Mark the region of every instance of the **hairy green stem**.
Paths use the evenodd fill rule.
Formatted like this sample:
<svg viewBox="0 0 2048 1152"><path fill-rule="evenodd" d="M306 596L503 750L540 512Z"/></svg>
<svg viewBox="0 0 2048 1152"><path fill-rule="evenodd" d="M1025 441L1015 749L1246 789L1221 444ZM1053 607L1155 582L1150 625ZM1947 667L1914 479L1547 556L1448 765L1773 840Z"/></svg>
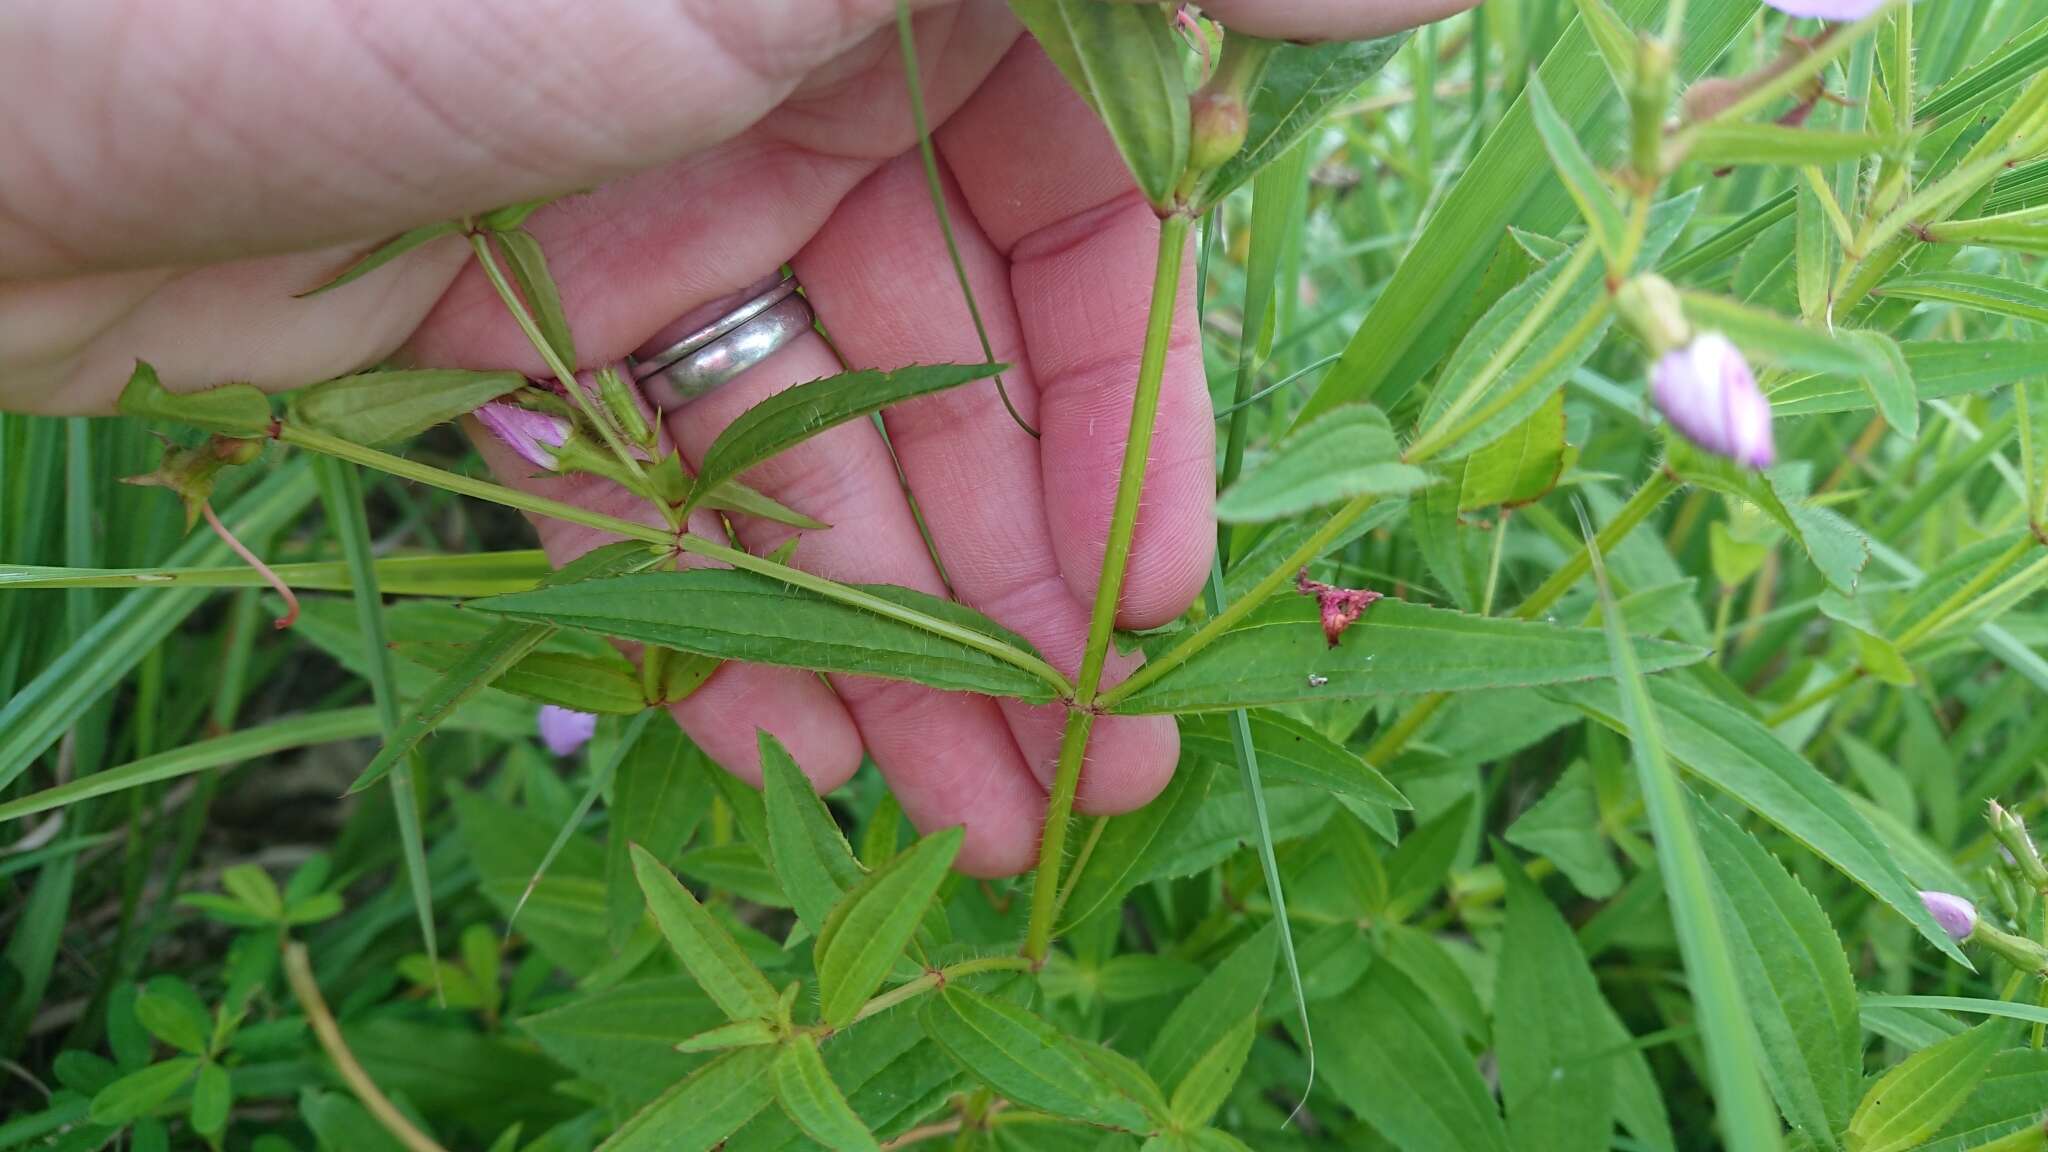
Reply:
<svg viewBox="0 0 2048 1152"><path fill-rule="evenodd" d="M876 996L863 1005L845 1028L879 1014L928 992L944 987L949 981L986 972L1028 970L1031 962L1025 957L1013 955L998 955L972 959L939 968L929 969L921 975Z"/></svg>
<svg viewBox="0 0 2048 1152"><path fill-rule="evenodd" d="M1902 655L1922 640L1935 634L1975 598L2028 553L2037 543L2031 535L2022 533L2013 545L1978 572L1892 642Z"/></svg>
<svg viewBox="0 0 2048 1152"><path fill-rule="evenodd" d="M1069 712L1060 753L1054 786L1047 810L1032 895L1031 909L1023 955L1035 965L1042 963L1050 947L1059 901L1061 869L1071 810L1094 713L1077 708Z"/></svg>

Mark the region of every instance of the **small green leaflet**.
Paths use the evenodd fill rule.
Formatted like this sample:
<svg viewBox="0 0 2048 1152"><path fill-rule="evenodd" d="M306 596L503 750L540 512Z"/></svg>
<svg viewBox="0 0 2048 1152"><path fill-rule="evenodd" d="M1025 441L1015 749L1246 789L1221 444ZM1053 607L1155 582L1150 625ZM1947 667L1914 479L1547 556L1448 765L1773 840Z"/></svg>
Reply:
<svg viewBox="0 0 2048 1152"><path fill-rule="evenodd" d="M599 1148L599 1152L709 1152L768 1105L775 1097L775 1079L771 1074L777 1051L769 1047L746 1047L731 1052L707 1064L662 1094L622 1125Z"/></svg>
<svg viewBox="0 0 2048 1152"><path fill-rule="evenodd" d="M1459 511L1471 511L1494 506L1518 507L1541 498L1555 487L1572 453L1566 440L1565 393L1558 389L1525 420L1497 440L1445 469L1446 478L1457 487L1456 503Z"/></svg>
<svg viewBox="0 0 2048 1152"><path fill-rule="evenodd" d="M815 949L823 1022L835 1028L849 1024L880 985L910 942L945 877L963 839L963 830L955 827L928 836L865 879L841 899L819 933Z"/></svg>
<svg viewBox="0 0 2048 1152"><path fill-rule="evenodd" d="M1395 56L1409 36L1406 32L1373 40L1275 45L1250 100L1248 132L1242 149L1205 179L1195 201L1198 215L1255 174L1264 170L1320 122L1331 106L1348 97Z"/></svg>
<svg viewBox="0 0 2048 1152"><path fill-rule="evenodd" d="M1249 713L1250 729L1263 777L1277 782L1304 784L1336 794L1352 796L1381 807L1404 810L1410 807L1406 797L1383 776L1354 752L1309 725L1275 710L1256 710ZM1195 713L1180 718L1183 752L1229 763L1233 757L1232 738L1226 718L1216 713Z"/></svg>
<svg viewBox="0 0 2048 1152"><path fill-rule="evenodd" d="M150 363L138 361L115 406L121 415L182 423L209 432L233 436L268 436L272 421L269 402L261 391L249 384L228 384L192 393L173 394L164 387Z"/></svg>
<svg viewBox="0 0 2048 1152"><path fill-rule="evenodd" d="M775 737L764 730L758 733L770 854L774 867L802 923L814 933L821 936L833 911L845 893L858 885L865 875L831 813L789 753Z"/></svg>
<svg viewBox="0 0 2048 1152"><path fill-rule="evenodd" d="M1536 130L1555 169L1610 266L1620 263L1626 226L1619 208L1573 131L1553 106L1538 73L1530 74L1524 98L1530 110Z"/></svg>
<svg viewBox="0 0 2048 1152"><path fill-rule="evenodd" d="M757 574L737 570L698 569L681 572L643 574L588 581L571 588L549 588L467 602L467 609L517 620L546 623L728 659L911 680L947 690L977 692L1043 703L1053 698L1049 686L1038 677L959 640ZM905 589L861 589L925 616L1009 642L1009 634L964 607Z"/></svg>
<svg viewBox="0 0 2048 1152"><path fill-rule="evenodd" d="M822 1147L847 1152L878 1152L879 1145L831 1077L820 1054L816 1039L807 1033L788 1039L775 1059L772 1070L776 1099L791 1120Z"/></svg>
<svg viewBox="0 0 2048 1152"><path fill-rule="evenodd" d="M434 426L451 421L526 384L526 378L517 372L479 372L450 369L376 371L336 378L304 389L293 398L292 417L307 427L360 444L375 446L406 439Z"/></svg>
<svg viewBox="0 0 2048 1152"><path fill-rule="evenodd" d="M122 1077L94 1094L89 1114L94 1123L109 1126L124 1125L152 1112L172 1097L192 1079L201 1065L199 1058L186 1056L151 1065Z"/></svg>
<svg viewBox="0 0 2048 1152"><path fill-rule="evenodd" d="M1094 107L1147 199L1156 207L1166 208L1187 164L1189 145L1188 97L1180 52L1164 20L1146 7L1100 3L1095 0L1010 0L1010 7L1070 83Z"/></svg>
<svg viewBox="0 0 2048 1152"><path fill-rule="evenodd" d="M690 497L691 507L704 502L704 496L719 490L750 468L823 431L903 401L997 375L1009 366L991 363L914 365L889 371L867 370L849 372L797 385L762 400L730 423L707 449Z"/></svg>
<svg viewBox="0 0 2048 1152"><path fill-rule="evenodd" d="M1288 437L1269 458L1222 494L1217 503L1217 518L1229 523L1256 523L1284 518L1363 494L1402 495L1432 483L1429 473L1400 461L1400 447L1384 414L1371 407L1347 406L1322 417Z"/></svg>
<svg viewBox="0 0 2048 1152"><path fill-rule="evenodd" d="M734 1020L768 1017L777 1010L779 996L730 935L657 859L636 844L629 848L634 870L661 932L703 990Z"/></svg>
<svg viewBox="0 0 2048 1152"><path fill-rule="evenodd" d="M1255 1027L1260 1008L1270 986L1278 953L1279 921L1270 921L1217 964L1195 989L1180 1000L1159 1031L1146 1055L1145 1068L1149 1075L1178 1102L1183 1085L1200 1074L1202 1064L1221 1051L1223 1063L1242 1062L1240 1048L1249 1046L1249 1036L1240 1037L1239 1032ZM1210 1107L1199 1116L1185 1114L1178 1103L1174 1110L1177 1118L1192 1125L1206 1122L1215 1102L1206 1087L1199 1102Z"/></svg>
<svg viewBox="0 0 2048 1152"><path fill-rule="evenodd" d="M515 227L494 232L492 238L507 257L511 275L542 337L563 364L573 366L577 363L574 341L558 290L538 241L523 229Z"/></svg>
<svg viewBox="0 0 2048 1152"><path fill-rule="evenodd" d="M1190 659L1114 707L1118 713L1193 712L1365 695L1402 694L1540 685L1604 677L1610 674L1603 637L1595 630L1563 628L1544 623L1472 616L1391 599L1377 601L1333 649L1325 644L1314 602L1289 592L1256 611ZM1698 648L1643 638L1634 643L1646 671L1659 671L1695 662L1703 655Z"/></svg>
<svg viewBox="0 0 2048 1152"><path fill-rule="evenodd" d="M1017 1104L1077 1120L1141 1133L1153 1127L1143 1106L1107 1082L1082 1050L1085 1043L1068 1037L1024 1009L960 986L947 986L927 1002L920 1015L931 1038L974 1075Z"/></svg>
<svg viewBox="0 0 2048 1152"><path fill-rule="evenodd" d="M1859 1152L1899 1152L1920 1145L1964 1105L1974 1088L1982 1081L2011 1027L2005 1021L1994 1019L1913 1054L1889 1071L1868 1089L1848 1128L1849 1145Z"/></svg>
<svg viewBox="0 0 2048 1152"><path fill-rule="evenodd" d="M460 221L449 220L417 227L381 244L354 262L341 273L320 285L296 296L301 299L317 295L357 280L401 255L439 238L460 234L464 230Z"/></svg>

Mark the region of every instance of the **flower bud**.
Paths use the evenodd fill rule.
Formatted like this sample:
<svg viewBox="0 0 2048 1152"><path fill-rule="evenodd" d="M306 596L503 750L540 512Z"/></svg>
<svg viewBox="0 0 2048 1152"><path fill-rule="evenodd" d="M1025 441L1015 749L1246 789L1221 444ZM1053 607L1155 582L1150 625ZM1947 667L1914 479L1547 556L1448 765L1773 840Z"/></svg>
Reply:
<svg viewBox="0 0 2048 1152"><path fill-rule="evenodd" d="M1652 367L1651 396L1656 406L1683 435L1706 450L1756 470L1771 466L1775 457L1771 425L1771 410L1739 348L1717 332L1700 333L1689 345L1664 354Z"/></svg>
<svg viewBox="0 0 2048 1152"><path fill-rule="evenodd" d="M1992 834L2010 855L2010 866L2022 883L2031 888L2048 892L2048 871L2021 818L2002 806L1994 799L1988 803L1987 818Z"/></svg>
<svg viewBox="0 0 2048 1152"><path fill-rule="evenodd" d="M1692 342L1692 331L1676 289L1664 278L1650 273L1629 279L1616 292L1615 303L1619 312L1642 338L1655 356L1661 357Z"/></svg>
<svg viewBox="0 0 2048 1152"><path fill-rule="evenodd" d="M1191 101L1189 167L1191 171L1205 172L1218 168L1236 154L1243 146L1249 127L1248 112L1242 99L1235 91L1203 91L1195 94Z"/></svg>
<svg viewBox="0 0 2048 1152"><path fill-rule="evenodd" d="M539 468L552 470L558 466L558 452L570 437L571 425L559 417L502 401L492 401L475 410L473 414L498 439L524 459Z"/></svg>
<svg viewBox="0 0 2048 1152"><path fill-rule="evenodd" d="M1925 907L1951 939L1960 942L1970 939L1978 925L1978 917L1974 904L1960 896L1940 891L1919 891L1919 895Z"/></svg>
<svg viewBox="0 0 2048 1152"><path fill-rule="evenodd" d="M593 714L573 710L553 705L543 705L539 711L537 721L538 733L544 745L556 756L564 757L572 755L592 738L598 718Z"/></svg>
<svg viewBox="0 0 2048 1152"><path fill-rule="evenodd" d="M1984 921L1979 921L1970 939L2003 959L2020 971L2038 977L2048 977L2048 948L2032 940L2003 931Z"/></svg>

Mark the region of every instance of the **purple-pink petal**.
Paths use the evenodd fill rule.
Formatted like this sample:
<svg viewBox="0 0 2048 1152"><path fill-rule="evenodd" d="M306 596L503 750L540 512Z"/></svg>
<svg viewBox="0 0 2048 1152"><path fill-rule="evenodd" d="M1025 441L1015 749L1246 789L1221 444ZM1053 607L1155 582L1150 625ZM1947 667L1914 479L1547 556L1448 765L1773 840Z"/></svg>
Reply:
<svg viewBox="0 0 2048 1152"><path fill-rule="evenodd" d="M597 717L592 714L552 705L543 705L539 711L537 726L542 743L555 755L565 757L573 754L589 741L594 733Z"/></svg>
<svg viewBox="0 0 2048 1152"><path fill-rule="evenodd" d="M527 461L539 468L552 469L557 465L556 451L568 440L570 428L566 421L556 416L503 401L493 401L476 409L474 415L493 435Z"/></svg>
<svg viewBox="0 0 2048 1152"><path fill-rule="evenodd" d="M1688 346L1671 351L1659 359L1651 371L1651 400L1679 432L1706 450L1755 469L1768 468L1775 460L1770 408L1739 348L1717 332L1700 333Z"/></svg>
<svg viewBox="0 0 2048 1152"><path fill-rule="evenodd" d="M1967 940L1974 932L1977 921L1977 913L1972 903L1962 897L1950 893L1935 891L1921 891L1919 895L1928 911L1945 932L1953 939L1959 941Z"/></svg>
<svg viewBox="0 0 2048 1152"><path fill-rule="evenodd" d="M1795 17L1817 18L1838 21L1853 21L1867 16L1882 6L1885 0L1763 0L1768 6Z"/></svg>

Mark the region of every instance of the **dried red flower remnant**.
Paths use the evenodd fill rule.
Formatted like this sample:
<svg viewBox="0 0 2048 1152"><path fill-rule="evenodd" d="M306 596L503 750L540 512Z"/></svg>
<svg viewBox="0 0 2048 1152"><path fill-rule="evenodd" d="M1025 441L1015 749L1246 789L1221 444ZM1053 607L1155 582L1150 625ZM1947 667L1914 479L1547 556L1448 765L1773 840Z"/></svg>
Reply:
<svg viewBox="0 0 2048 1152"><path fill-rule="evenodd" d="M1342 633L1360 618L1371 604L1382 597L1381 593L1362 589L1345 589L1311 579L1305 567L1297 576L1297 591L1315 597L1320 610L1322 627L1328 646L1332 648L1338 646Z"/></svg>

